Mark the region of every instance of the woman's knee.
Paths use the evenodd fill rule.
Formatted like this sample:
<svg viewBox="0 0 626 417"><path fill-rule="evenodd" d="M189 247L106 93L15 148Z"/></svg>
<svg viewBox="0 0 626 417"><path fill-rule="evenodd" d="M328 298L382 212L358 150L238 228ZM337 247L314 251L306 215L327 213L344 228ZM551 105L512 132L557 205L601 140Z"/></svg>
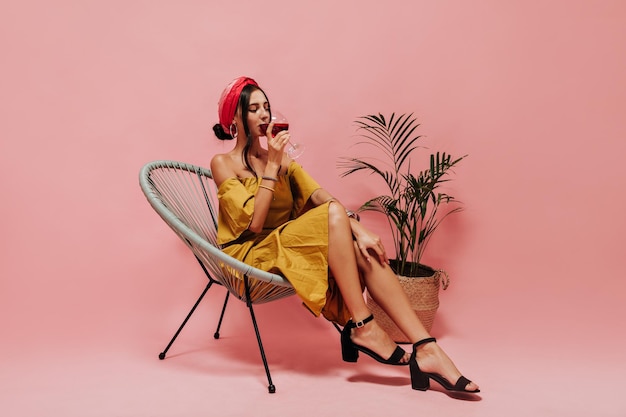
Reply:
<svg viewBox="0 0 626 417"><path fill-rule="evenodd" d="M341 205L335 202L331 202L329 205L328 210L329 223L332 227L332 225L349 225L349 219L346 214L345 211Z"/></svg>

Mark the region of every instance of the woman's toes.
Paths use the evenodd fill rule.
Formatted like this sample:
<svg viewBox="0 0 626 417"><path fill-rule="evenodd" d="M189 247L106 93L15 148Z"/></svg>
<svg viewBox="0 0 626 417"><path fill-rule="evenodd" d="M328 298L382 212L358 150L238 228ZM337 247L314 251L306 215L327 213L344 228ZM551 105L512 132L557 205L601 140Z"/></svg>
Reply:
<svg viewBox="0 0 626 417"><path fill-rule="evenodd" d="M479 390L479 386L473 382L471 382L467 384L465 388L466 391L475 391Z"/></svg>

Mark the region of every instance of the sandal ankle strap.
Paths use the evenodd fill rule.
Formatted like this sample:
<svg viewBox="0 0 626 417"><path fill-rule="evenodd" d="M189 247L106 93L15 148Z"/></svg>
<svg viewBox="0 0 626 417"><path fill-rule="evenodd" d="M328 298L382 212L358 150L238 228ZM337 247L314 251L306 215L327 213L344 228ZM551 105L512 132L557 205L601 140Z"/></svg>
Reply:
<svg viewBox="0 0 626 417"><path fill-rule="evenodd" d="M369 314L371 315L360 321L356 322L356 323L351 320L345 325L349 328L359 328L363 327L368 323L374 319L374 318L373 314Z"/></svg>
<svg viewBox="0 0 626 417"><path fill-rule="evenodd" d="M429 337L431 338L426 338L419 341L413 344L413 346L414 350L421 345L426 344L432 342L436 342L436 339L433 337Z"/></svg>

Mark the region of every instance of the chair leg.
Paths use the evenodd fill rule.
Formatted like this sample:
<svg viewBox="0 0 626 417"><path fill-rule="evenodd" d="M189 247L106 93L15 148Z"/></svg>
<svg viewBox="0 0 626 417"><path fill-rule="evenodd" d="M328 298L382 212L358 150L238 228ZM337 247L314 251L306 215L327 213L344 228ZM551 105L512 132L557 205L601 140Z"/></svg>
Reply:
<svg viewBox="0 0 626 417"><path fill-rule="evenodd" d="M210 280L198 299L176 332L168 344L164 351L159 354L159 359L163 360L165 357L168 351L191 316L192 315L203 298L212 285L214 281Z"/></svg>
<svg viewBox="0 0 626 417"><path fill-rule="evenodd" d="M226 294L222 310L220 316L217 328L214 334L214 339L219 339L220 335L219 333L222 323L225 312L229 298L230 292L226 290Z"/></svg>
<svg viewBox="0 0 626 417"><path fill-rule="evenodd" d="M259 348L268 381L268 393L275 393L276 389L272 381L269 368L263 346L253 309L253 305L251 301L249 284L249 280L247 276L244 276L244 282L247 302L246 303L249 309Z"/></svg>

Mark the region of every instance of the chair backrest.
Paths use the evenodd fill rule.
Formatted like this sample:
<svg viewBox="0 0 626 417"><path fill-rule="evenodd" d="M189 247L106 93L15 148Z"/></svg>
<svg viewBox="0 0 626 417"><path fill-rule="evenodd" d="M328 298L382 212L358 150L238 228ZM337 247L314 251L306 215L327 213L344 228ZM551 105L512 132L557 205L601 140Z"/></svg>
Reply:
<svg viewBox="0 0 626 417"><path fill-rule="evenodd" d="M222 284L234 295L242 301L248 301L244 285L244 276L249 277L250 291L250 303L262 303L293 295L295 290L284 277L260 270L231 257L220 250L216 242L217 220L217 199L215 186L209 169L181 162L164 160L151 162L145 165L140 172L140 185L149 203L160 216L187 245L205 268L210 277Z"/></svg>

